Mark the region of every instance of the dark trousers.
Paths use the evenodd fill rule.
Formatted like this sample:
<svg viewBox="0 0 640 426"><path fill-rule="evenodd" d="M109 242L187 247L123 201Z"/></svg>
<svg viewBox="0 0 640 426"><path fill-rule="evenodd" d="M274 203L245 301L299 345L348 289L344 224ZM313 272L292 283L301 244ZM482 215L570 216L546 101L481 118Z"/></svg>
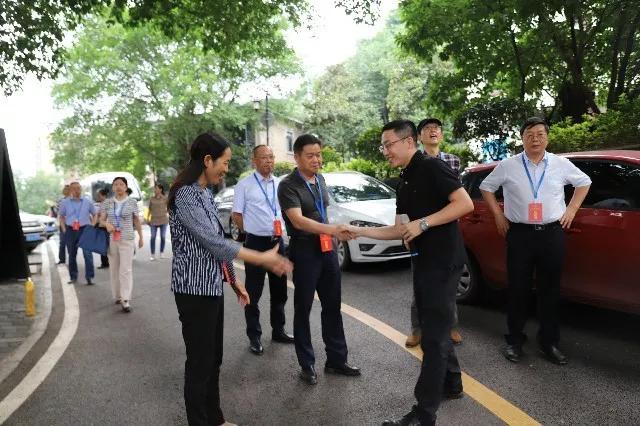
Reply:
<svg viewBox="0 0 640 426"><path fill-rule="evenodd" d="M526 337L523 332L528 314L528 302L535 271L536 279L538 316L540 324L538 335L539 342L543 345L556 345L559 340L558 310L561 276L565 250L565 233L559 224L545 227L545 230L536 230L532 227L512 224L507 235L507 244L508 300L507 319L508 333L505 337L509 344L522 344Z"/></svg>
<svg viewBox="0 0 640 426"><path fill-rule="evenodd" d="M102 255L100 256L101 262L101 266L104 267L108 267L109 265L108 255ZM106 229L101 227L100 230L106 234L107 238L107 242L111 241L110 240L110 238L109 234Z"/></svg>
<svg viewBox="0 0 640 426"><path fill-rule="evenodd" d="M450 268L424 265L419 257L414 259L413 279L415 298L417 306L421 329L421 346L423 353L423 358L419 377L415 387L414 394L418 404L418 414L423 424L434 424L436 417L436 413L441 401L443 390L448 389L461 389L461 371L450 336L450 331L454 324L456 291L459 279L462 272L462 267Z"/></svg>
<svg viewBox="0 0 640 426"><path fill-rule="evenodd" d="M250 298L250 304L245 307L246 328L247 336L251 339L260 338L262 334L259 318L260 314L259 305L259 301L263 291L265 274L268 274L269 281L270 301L270 321L273 332L277 333L284 330L285 318L284 307L287 300L287 275L281 277L267 271L261 267L246 263L246 279L245 286ZM262 237L247 233L244 247L262 252L271 249L278 243L280 246L279 253L284 255L284 246L282 242L273 241L271 237Z"/></svg>
<svg viewBox="0 0 640 426"><path fill-rule="evenodd" d="M76 280L78 277L77 252L79 247L78 245L80 237L85 228L85 226L80 227L79 231L75 231L69 226L66 227L65 237L69 258L69 273L71 280ZM93 256L92 252L82 249L85 267L85 278L89 280L94 278L94 271Z"/></svg>
<svg viewBox="0 0 640 426"><path fill-rule="evenodd" d="M289 256L294 264L293 278L294 286L294 335L296 352L299 364L303 369L315 365L315 357L312 344L309 319L314 297L314 291L318 293L322 309L321 314L322 335L327 357L327 363L340 366L346 362L348 352L344 332L341 311L341 276L336 251L321 253L318 238L307 240L292 240L289 249Z"/></svg>
<svg viewBox="0 0 640 426"><path fill-rule="evenodd" d="M65 237L66 233L61 230L63 229L59 229L59 247L58 258L59 262L67 263L66 262L66 241Z"/></svg>
<svg viewBox="0 0 640 426"><path fill-rule="evenodd" d="M152 255L156 254L155 253L156 241L156 236L158 231L160 231L160 253L164 253L165 247L166 237L165 239L167 225L165 224L163 225L150 225L151 236L150 239L150 250Z"/></svg>
<svg viewBox="0 0 640 426"><path fill-rule="evenodd" d="M223 424L225 420L220 405L219 378L220 367L222 363L223 347L224 297L198 296L175 293L175 299L182 327L182 333L186 349L184 396L188 422L192 426L210 426Z"/></svg>

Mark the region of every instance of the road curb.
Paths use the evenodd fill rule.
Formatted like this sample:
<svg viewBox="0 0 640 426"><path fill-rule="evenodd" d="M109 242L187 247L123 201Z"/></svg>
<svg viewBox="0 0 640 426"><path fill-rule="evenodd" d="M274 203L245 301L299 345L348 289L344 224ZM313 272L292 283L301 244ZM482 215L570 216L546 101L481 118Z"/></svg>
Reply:
<svg viewBox="0 0 640 426"><path fill-rule="evenodd" d="M40 292L42 299L38 305L40 311L30 329L28 335L22 343L10 354L0 361L0 383L2 383L16 368L42 336L48 327L52 309L51 266L49 251L50 243L46 242L40 245L40 250L43 251L42 256L42 268L41 272L42 278L42 291Z"/></svg>

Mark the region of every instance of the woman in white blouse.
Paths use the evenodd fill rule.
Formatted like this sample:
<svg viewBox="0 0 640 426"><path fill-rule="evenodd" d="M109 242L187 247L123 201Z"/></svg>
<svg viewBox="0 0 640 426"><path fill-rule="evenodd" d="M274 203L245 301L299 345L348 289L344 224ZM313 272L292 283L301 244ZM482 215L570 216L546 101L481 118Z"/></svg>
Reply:
<svg viewBox="0 0 640 426"><path fill-rule="evenodd" d="M108 253L110 268L110 278L113 296L116 304L121 304L123 312L131 312L130 301L133 285L132 274L132 265L135 247L135 230L139 237L138 247L143 248L143 240L141 224L136 200L128 196L128 185L125 177L116 177L112 182L113 197L104 201L100 215L100 224L106 228L110 235L110 244Z"/></svg>

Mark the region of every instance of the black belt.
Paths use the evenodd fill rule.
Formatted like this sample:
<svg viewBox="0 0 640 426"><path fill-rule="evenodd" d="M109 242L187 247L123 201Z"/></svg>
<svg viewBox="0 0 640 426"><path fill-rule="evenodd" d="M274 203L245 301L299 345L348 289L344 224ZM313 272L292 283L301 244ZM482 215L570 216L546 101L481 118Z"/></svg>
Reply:
<svg viewBox="0 0 640 426"><path fill-rule="evenodd" d="M270 241L276 241L281 239L281 237L275 236L262 236L249 233L246 233L246 236L249 238L261 240Z"/></svg>
<svg viewBox="0 0 640 426"><path fill-rule="evenodd" d="M532 230L537 231L542 231L562 226L559 221L555 221L545 224L537 224L515 223L511 223L510 226L516 228Z"/></svg>

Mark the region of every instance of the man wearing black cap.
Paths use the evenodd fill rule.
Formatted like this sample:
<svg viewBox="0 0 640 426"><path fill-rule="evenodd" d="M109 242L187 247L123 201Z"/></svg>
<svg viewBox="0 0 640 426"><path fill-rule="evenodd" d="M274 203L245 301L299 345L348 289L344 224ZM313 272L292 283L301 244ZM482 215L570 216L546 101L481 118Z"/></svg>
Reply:
<svg viewBox="0 0 640 426"><path fill-rule="evenodd" d="M420 121L417 127L418 137L424 147L424 152L429 156L435 158L439 158L449 165L454 172L459 176L460 162L460 158L454 155L440 151L440 145L443 139L442 122L436 118L427 118ZM406 347L414 347L420 344L421 338L420 327L415 299L414 297L411 304L411 324L412 330L405 343ZM458 344L462 343L462 337L457 329L458 319L457 306L454 306L455 310L454 328L450 331L451 339L454 344Z"/></svg>
<svg viewBox="0 0 640 426"><path fill-rule="evenodd" d="M522 356L522 346L526 339L523 329L527 318L527 303L534 275L536 280L538 311L540 325L537 338L541 352L552 362L561 365L567 364L567 358L558 348L559 337L558 310L561 277L565 248L565 236L563 229L569 228L589 189L591 182L590 178L567 159L547 152L549 126L540 117L533 117L526 120L520 131L525 152L501 161L480 185L481 192L494 216L499 234L506 237L507 251L507 267L509 295L507 314L508 333L506 337L507 344L503 355L512 362L518 362ZM568 205L565 204L564 187L567 183L575 187L574 195ZM504 213L493 194L501 185L503 187L504 201Z"/></svg>

